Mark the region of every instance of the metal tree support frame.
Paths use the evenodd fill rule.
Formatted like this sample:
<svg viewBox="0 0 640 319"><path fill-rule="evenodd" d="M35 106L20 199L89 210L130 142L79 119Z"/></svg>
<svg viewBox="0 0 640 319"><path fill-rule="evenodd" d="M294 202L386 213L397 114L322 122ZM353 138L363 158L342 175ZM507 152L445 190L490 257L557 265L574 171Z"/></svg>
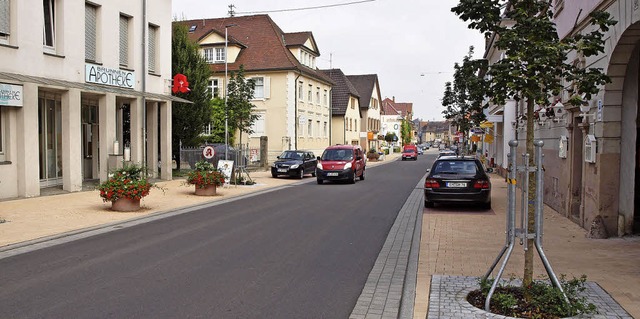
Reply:
<svg viewBox="0 0 640 319"><path fill-rule="evenodd" d="M536 150L535 159L535 163L536 167L529 167L529 154L523 154L523 165L518 167L516 157L518 142L516 139L509 142L510 150L508 157L509 164L508 177L507 200L506 243L489 269L482 279L487 280L499 262L506 253L505 257L485 301L485 311L490 311L490 300L497 286L509 260L515 244L516 237L520 238L520 244L524 246L525 252L529 249L527 239L535 239L535 246L538 253L548 275L553 285L561 291L567 304L569 304L568 298L551 267L542 247L543 227L543 160L542 148L545 142L539 140L534 142ZM535 228L535 232L529 234L527 218L529 212L528 197L529 172L536 172L536 197L534 205ZM516 177L517 171L523 172L522 194L521 221L520 228L516 228L516 202L517 198L516 189Z"/></svg>

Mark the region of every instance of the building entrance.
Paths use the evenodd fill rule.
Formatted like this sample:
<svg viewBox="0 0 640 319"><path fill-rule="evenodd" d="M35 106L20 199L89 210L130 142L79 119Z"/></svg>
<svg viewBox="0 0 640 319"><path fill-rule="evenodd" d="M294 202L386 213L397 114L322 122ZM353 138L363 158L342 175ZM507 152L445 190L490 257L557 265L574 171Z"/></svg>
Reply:
<svg viewBox="0 0 640 319"><path fill-rule="evenodd" d="M61 100L59 95L48 94L39 98L39 157L39 164L40 188L56 186L62 184L62 124L61 126L62 115Z"/></svg>

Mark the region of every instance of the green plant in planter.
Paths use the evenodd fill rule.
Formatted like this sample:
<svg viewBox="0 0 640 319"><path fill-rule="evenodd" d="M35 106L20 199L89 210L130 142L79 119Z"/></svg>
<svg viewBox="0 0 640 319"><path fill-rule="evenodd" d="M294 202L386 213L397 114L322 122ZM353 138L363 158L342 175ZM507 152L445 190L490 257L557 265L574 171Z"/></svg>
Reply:
<svg viewBox="0 0 640 319"><path fill-rule="evenodd" d="M194 185L198 188L204 188L211 185L220 186L225 183L225 178L224 174L213 166L213 164L203 160L200 160L195 165L195 169L187 174L186 184Z"/></svg>
<svg viewBox="0 0 640 319"><path fill-rule="evenodd" d="M118 199L123 198L138 200L148 195L151 188L156 186L148 181L145 175L145 170L142 166L135 165L127 165L114 171L110 176L108 180L100 184L97 188L104 202L114 202Z"/></svg>
<svg viewBox="0 0 640 319"><path fill-rule="evenodd" d="M585 289L586 275L566 281L565 275L561 275L559 280L571 304L566 304L562 292L551 284L547 279L534 280L529 288L532 296L531 300L527 301L524 297L524 290L522 286L510 284L514 281L513 275L505 284L501 284L496 288L491 301L491 312L500 315L522 318L558 318L574 316L580 314L591 314L596 313L596 306L586 300L581 294ZM493 283L493 279L479 279L480 289L473 291L467 296L467 300L473 305L484 310L485 301Z"/></svg>

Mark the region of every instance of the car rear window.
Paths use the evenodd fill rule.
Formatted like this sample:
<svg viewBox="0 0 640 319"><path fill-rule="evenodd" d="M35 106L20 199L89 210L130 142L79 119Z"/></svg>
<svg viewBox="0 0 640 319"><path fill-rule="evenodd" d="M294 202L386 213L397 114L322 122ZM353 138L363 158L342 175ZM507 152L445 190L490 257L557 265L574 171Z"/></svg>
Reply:
<svg viewBox="0 0 640 319"><path fill-rule="evenodd" d="M404 152L407 153L413 153L416 151L413 149L405 149Z"/></svg>
<svg viewBox="0 0 640 319"><path fill-rule="evenodd" d="M448 161L437 161L433 170L435 174L436 173L442 173L457 174L477 174L477 164L473 161L464 161L454 160Z"/></svg>

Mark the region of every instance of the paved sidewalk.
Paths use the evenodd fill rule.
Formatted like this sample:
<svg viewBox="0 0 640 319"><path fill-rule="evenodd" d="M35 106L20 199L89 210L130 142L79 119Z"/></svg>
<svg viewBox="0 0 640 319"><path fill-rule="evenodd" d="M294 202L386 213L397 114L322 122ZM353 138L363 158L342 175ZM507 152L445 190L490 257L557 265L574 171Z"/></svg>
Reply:
<svg viewBox="0 0 640 319"><path fill-rule="evenodd" d="M493 210L488 212L457 209L453 207L448 208L424 209L422 229L415 310L413 318L425 319L427 311L431 276L436 275L465 276L482 277L492 264L505 243L506 207L506 184L503 178L495 174L491 174L493 188L492 197ZM630 314L635 318L640 318L640 237L633 237L602 239L589 239L585 237L586 231L545 205L544 216L544 235L543 242L546 255L556 275L564 274L569 278L586 275L588 281L596 282L604 289ZM509 278L512 273L517 278L522 278L524 254L522 246L516 244L512 255L502 278ZM534 278L546 273L536 252Z"/></svg>

